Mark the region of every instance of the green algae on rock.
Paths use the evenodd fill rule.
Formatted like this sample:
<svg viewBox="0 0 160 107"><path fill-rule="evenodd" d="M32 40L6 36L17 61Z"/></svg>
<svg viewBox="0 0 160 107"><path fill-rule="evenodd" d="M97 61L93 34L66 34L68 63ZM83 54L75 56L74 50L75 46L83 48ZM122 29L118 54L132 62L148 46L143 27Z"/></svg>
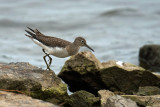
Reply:
<svg viewBox="0 0 160 107"><path fill-rule="evenodd" d="M66 104L70 103L70 99L67 93L67 88L66 84L62 83L60 79L60 78L57 77L53 71L49 71L43 70L34 66L30 65L29 63L19 62L19 63L1 64L0 65L0 89L11 90L17 90L22 92L34 98L36 98L44 100L51 102L55 104Z"/></svg>
<svg viewBox="0 0 160 107"><path fill-rule="evenodd" d="M61 71L58 75L64 82L68 84L69 90L73 92L81 90L85 90L94 94L97 95L97 92L102 89L106 89L115 92L123 92L127 94L133 94L137 92L139 87L142 86L155 86L160 87L160 79L156 76L154 75L150 72L146 70L141 67L128 63L126 63L119 61L109 61L104 63L100 63L100 61L90 52L81 52L73 56L68 60L65 63Z"/></svg>
<svg viewBox="0 0 160 107"><path fill-rule="evenodd" d="M101 64L95 57L92 53L81 52L81 54L76 54L78 55L73 56L68 60L66 62L61 71L65 71L63 70L67 71L65 72L73 70L74 71L79 73L83 75L84 74L90 72L97 71L101 66Z"/></svg>
<svg viewBox="0 0 160 107"><path fill-rule="evenodd" d="M96 97L92 94L86 91L80 90L82 91L78 91L73 94L70 96L72 101L73 101L72 107L99 107L100 106L100 102L99 97Z"/></svg>
<svg viewBox="0 0 160 107"><path fill-rule="evenodd" d="M158 78L154 75L148 71L140 70L133 70L131 71L120 68L116 66L112 66L114 67L110 67L105 69L100 70L100 75L101 79L105 85L109 90L114 91L119 91L123 92L127 94L133 94L139 90L137 89L141 86L158 86L160 85L159 78Z"/></svg>

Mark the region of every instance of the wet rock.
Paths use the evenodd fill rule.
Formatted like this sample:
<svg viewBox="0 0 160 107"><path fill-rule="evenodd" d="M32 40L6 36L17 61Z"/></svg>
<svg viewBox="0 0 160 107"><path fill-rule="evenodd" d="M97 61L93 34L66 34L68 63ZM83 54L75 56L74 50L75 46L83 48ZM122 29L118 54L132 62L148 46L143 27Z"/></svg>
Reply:
<svg viewBox="0 0 160 107"><path fill-rule="evenodd" d="M140 66L144 67L145 68L151 70L149 71L160 72L160 45L146 45L142 47L141 46L139 53L139 60Z"/></svg>
<svg viewBox="0 0 160 107"><path fill-rule="evenodd" d="M159 87L160 85L160 79L156 76L142 68L135 65L129 63L125 63L118 61L109 61L104 63L100 63L98 59L96 59L94 55L90 52L81 52L76 55L71 57L70 59L66 61L61 71L58 75L61 78L68 84L69 88L69 90L73 92L81 90L85 90L92 93L96 95L99 90L104 89L109 90L114 92L117 91L123 92L127 94L132 94L138 91L139 87L142 86L155 86Z"/></svg>
<svg viewBox="0 0 160 107"><path fill-rule="evenodd" d="M123 97L128 98L136 102L138 106L143 107L160 107L160 95L156 95L146 96L130 95L122 95Z"/></svg>
<svg viewBox="0 0 160 107"><path fill-rule="evenodd" d="M96 97L92 94L86 91L80 91L76 92L70 96L72 100L72 104L73 102L72 107L100 107L100 102L98 97Z"/></svg>
<svg viewBox="0 0 160 107"><path fill-rule="evenodd" d="M34 66L30 65L29 63L19 62L19 63L1 64L0 65L0 89L11 90L17 90L22 92L29 96L51 102L55 104L65 104L65 103L70 101L67 92L67 86L63 83L61 82L60 78L57 77L53 71L49 71L43 70Z"/></svg>
<svg viewBox="0 0 160 107"><path fill-rule="evenodd" d="M137 93L135 94L140 95L146 96L149 95L156 95L160 94L160 88L153 86L147 86L143 87L139 87L139 89Z"/></svg>
<svg viewBox="0 0 160 107"><path fill-rule="evenodd" d="M3 107L14 107L12 106L17 107L59 107L59 106L54 105L51 103L45 102L41 100L31 98L31 97L21 94L17 94L9 92L0 91L0 106Z"/></svg>

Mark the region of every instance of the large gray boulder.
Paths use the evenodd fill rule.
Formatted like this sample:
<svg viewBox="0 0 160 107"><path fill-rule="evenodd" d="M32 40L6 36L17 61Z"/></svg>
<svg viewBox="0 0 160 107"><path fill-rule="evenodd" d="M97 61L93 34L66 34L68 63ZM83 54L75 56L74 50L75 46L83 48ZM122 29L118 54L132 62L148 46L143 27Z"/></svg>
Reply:
<svg viewBox="0 0 160 107"><path fill-rule="evenodd" d="M97 95L97 92L102 89L106 89L115 92L122 92L128 94L133 94L137 92L140 86L155 86L160 87L160 79L156 76L154 75L150 72L142 68L135 65L129 63L125 63L118 61L109 61L104 63L100 63L100 61L90 52L82 52L75 55L73 56L68 60L66 62L58 76L63 79L64 82L68 84L69 90L73 92L81 90L85 90L94 94Z"/></svg>
<svg viewBox="0 0 160 107"><path fill-rule="evenodd" d="M145 68L151 70L149 71L160 72L160 45L146 45L142 47L141 46L139 53L139 62L140 66L144 67Z"/></svg>

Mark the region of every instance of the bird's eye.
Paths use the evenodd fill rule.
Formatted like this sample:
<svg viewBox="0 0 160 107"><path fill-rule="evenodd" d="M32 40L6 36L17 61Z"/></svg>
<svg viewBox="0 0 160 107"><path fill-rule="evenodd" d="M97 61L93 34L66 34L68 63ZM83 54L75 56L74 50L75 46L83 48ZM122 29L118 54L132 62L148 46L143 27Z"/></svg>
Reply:
<svg viewBox="0 0 160 107"><path fill-rule="evenodd" d="M84 41L85 40L81 40L82 44Z"/></svg>

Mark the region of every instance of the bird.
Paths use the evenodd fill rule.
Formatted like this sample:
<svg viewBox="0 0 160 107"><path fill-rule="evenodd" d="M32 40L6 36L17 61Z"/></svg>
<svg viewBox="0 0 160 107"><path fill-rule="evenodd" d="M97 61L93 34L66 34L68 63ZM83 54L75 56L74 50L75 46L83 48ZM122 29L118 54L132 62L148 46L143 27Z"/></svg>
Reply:
<svg viewBox="0 0 160 107"><path fill-rule="evenodd" d="M27 32L26 36L30 38L33 42L41 47L42 47L42 51L46 54L43 57L44 60L46 64L47 68L47 70L51 70L50 67L52 62L52 58L49 56L52 55L56 57L63 58L77 54L80 48L84 46L88 48L94 52L94 50L89 46L84 38L80 36L76 37L74 41L72 42L70 42L66 40L64 40L60 38L49 36L47 36L41 33L38 29L33 29L35 30L31 29L33 28L27 27L29 29L25 30ZM49 59L49 65L46 60L46 59L47 55Z"/></svg>

